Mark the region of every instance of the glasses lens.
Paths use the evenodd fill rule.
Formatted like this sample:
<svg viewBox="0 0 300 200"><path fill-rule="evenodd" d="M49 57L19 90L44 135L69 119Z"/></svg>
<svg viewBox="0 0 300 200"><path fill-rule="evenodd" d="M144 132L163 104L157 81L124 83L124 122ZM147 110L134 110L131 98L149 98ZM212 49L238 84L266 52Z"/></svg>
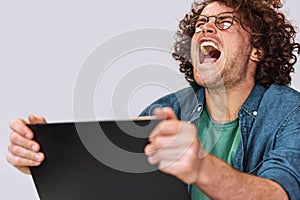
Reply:
<svg viewBox="0 0 300 200"><path fill-rule="evenodd" d="M217 28L221 30L225 30L231 27L235 18L232 12L226 12L224 13L220 13L219 15L215 16L208 16L202 15L198 16L193 19L192 18L191 24L195 31L196 32L201 32L203 27L212 17L215 18L215 24Z"/></svg>
<svg viewBox="0 0 300 200"><path fill-rule="evenodd" d="M202 28L204 24L208 22L208 20L206 16L199 16L198 20L196 21L195 26L194 28L197 29L198 28Z"/></svg>
<svg viewBox="0 0 300 200"><path fill-rule="evenodd" d="M232 13L226 13L218 15L216 20L216 24L219 29L224 30L228 29L233 23L233 20L234 18Z"/></svg>

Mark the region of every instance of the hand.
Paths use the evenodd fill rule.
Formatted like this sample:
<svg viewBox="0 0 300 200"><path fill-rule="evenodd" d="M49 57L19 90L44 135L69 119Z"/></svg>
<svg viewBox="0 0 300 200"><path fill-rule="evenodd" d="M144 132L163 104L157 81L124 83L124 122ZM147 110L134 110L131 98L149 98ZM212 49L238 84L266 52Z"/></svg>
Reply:
<svg viewBox="0 0 300 200"><path fill-rule="evenodd" d="M200 164L200 158L198 157L200 149L200 145L197 134L197 130L195 126L187 122L179 121L171 108L164 108L155 110L155 114L158 119L164 119L156 126L152 132L149 137L150 144L145 147L145 152L148 157L148 162L151 164L158 164L159 169L164 172L175 176L185 182L191 184L195 183L198 177L198 173Z"/></svg>
<svg viewBox="0 0 300 200"><path fill-rule="evenodd" d="M29 122L24 121L26 120L18 119L12 120L9 125L12 132L10 136L10 143L8 144L7 161L22 172L26 174L30 174L29 166L39 166L44 159L44 153L39 152L40 146L37 142L33 140L34 135L32 131L26 126L26 123L36 124L41 123L46 123L45 117L38 117L30 114L29 118Z"/></svg>

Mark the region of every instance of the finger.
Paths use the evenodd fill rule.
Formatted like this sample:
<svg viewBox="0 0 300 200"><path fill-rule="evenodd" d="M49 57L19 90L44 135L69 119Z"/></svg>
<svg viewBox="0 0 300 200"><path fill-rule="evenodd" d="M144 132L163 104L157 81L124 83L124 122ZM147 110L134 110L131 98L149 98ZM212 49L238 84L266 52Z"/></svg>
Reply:
<svg viewBox="0 0 300 200"><path fill-rule="evenodd" d="M176 162L177 163L181 163L181 167L186 168L188 168L190 164L192 164L194 161L199 159L198 156L200 146L198 140L194 139L192 143L189 141L186 143L178 145L170 145L163 148L157 148L154 144L150 144L145 148L145 152L148 157L148 162L151 164L160 164L161 167L166 167L166 166Z"/></svg>
<svg viewBox="0 0 300 200"><path fill-rule="evenodd" d="M29 115L28 118L30 123L33 124L41 124L46 123L46 119L42 116Z"/></svg>
<svg viewBox="0 0 300 200"><path fill-rule="evenodd" d="M163 162L168 165L169 165L180 160L187 150L188 149L171 148L167 148L169 149L160 149L154 153L148 156L148 162L151 164L157 164ZM165 165L164 167L166 167Z"/></svg>
<svg viewBox="0 0 300 200"><path fill-rule="evenodd" d="M35 162L42 162L44 159L44 154L40 152L36 152L29 150L17 145L11 144L9 144L8 147L8 152L15 156L16 157L20 157L26 159L31 160Z"/></svg>
<svg viewBox="0 0 300 200"><path fill-rule="evenodd" d="M174 112L172 108L168 107L163 107L165 108L156 108L154 111L155 116L159 119L161 120L165 119L169 120L167 119L178 119Z"/></svg>
<svg viewBox="0 0 300 200"><path fill-rule="evenodd" d="M152 137L158 135L173 135L177 134L180 129L181 123L180 125L180 121L176 120L163 120L165 121L160 121L151 132L149 136L150 142L152 138Z"/></svg>
<svg viewBox="0 0 300 200"><path fill-rule="evenodd" d="M160 149L170 148L173 149L178 147L183 143L179 140L181 139L176 139L177 137L177 135L173 136L174 135L168 135L164 136L158 136L152 137L151 142L150 144L146 146L145 151L146 155L150 155L157 152Z"/></svg>
<svg viewBox="0 0 300 200"><path fill-rule="evenodd" d="M155 127L150 135L150 142L155 142L156 140L159 145L163 141L162 137L170 137L175 144L189 143L190 144L196 139L194 138L198 138L197 133L197 129L194 124L189 124L191 123L175 120L166 120L168 121L163 121L161 122Z"/></svg>
<svg viewBox="0 0 300 200"><path fill-rule="evenodd" d="M190 124L185 125L181 124L179 130L173 129L173 127L167 130L163 130L157 135L152 136L150 142L151 140L151 144L155 145L158 148L162 148L171 147L175 148L179 146L190 146L194 141L199 139L198 138L197 134L195 131L194 127L188 127L186 128L182 126L190 126ZM175 132L172 134L171 130Z"/></svg>
<svg viewBox="0 0 300 200"><path fill-rule="evenodd" d="M31 173L30 169L28 168L30 167L16 167L17 169L26 174L30 175Z"/></svg>
<svg viewBox="0 0 300 200"><path fill-rule="evenodd" d="M32 160L20 157L14 155L10 152L8 152L6 157L8 162L12 165L18 168L24 168L22 169L26 168L30 166L37 166L41 164L41 162L37 162Z"/></svg>
<svg viewBox="0 0 300 200"><path fill-rule="evenodd" d="M167 118L167 114L165 113L163 108L155 108L153 114L154 112L155 117L159 120L165 120Z"/></svg>
<svg viewBox="0 0 300 200"><path fill-rule="evenodd" d="M160 149L155 146L156 145L151 144L149 144L145 146L144 151L145 153L148 157L153 155Z"/></svg>
<svg viewBox="0 0 300 200"><path fill-rule="evenodd" d="M29 175L31 174L29 167L25 167L13 166L22 172ZM8 156L7 154L7 161L11 164L9 161Z"/></svg>
<svg viewBox="0 0 300 200"><path fill-rule="evenodd" d="M31 150L35 152L38 152L40 150L40 146L36 141L26 138L15 132L12 132L10 136L10 140L12 144L20 146L29 150Z"/></svg>
<svg viewBox="0 0 300 200"><path fill-rule="evenodd" d="M32 132L26 125L27 122L25 120L21 119L15 119L13 120L9 123L9 125L10 129L26 138L31 139L33 138L33 134Z"/></svg>
<svg viewBox="0 0 300 200"><path fill-rule="evenodd" d="M149 155L156 152L158 149L165 148L177 148L186 149L190 147L193 143L199 144L198 136L197 135L197 131L194 125L186 122L182 122L178 123L178 121L172 122L175 120L168 120L163 123L165 123L161 129L160 125L158 125L153 131L150 135L149 139L150 143L145 150L146 154ZM175 127L178 126L178 128Z"/></svg>

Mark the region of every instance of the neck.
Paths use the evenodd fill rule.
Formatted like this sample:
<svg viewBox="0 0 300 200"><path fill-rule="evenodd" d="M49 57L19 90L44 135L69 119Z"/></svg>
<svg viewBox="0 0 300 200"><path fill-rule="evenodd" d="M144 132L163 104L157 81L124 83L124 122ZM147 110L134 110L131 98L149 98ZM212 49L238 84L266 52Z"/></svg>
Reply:
<svg viewBox="0 0 300 200"><path fill-rule="evenodd" d="M206 96L206 103L208 111L210 114L213 120L217 123L221 123L230 122L236 119L237 119L239 110L242 106L251 92L254 86L254 82L250 84L247 82L248 83L240 84L237 86L229 88L216 88L212 89L206 88L205 92Z"/></svg>

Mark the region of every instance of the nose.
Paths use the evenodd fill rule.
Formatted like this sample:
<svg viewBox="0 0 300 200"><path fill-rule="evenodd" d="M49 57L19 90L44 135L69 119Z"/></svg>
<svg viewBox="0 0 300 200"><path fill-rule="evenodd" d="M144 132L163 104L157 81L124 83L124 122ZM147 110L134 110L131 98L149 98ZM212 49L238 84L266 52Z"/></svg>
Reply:
<svg viewBox="0 0 300 200"><path fill-rule="evenodd" d="M213 34L211 33L216 33L217 29L216 31L217 28L215 24L215 20L217 19L213 19L211 17L209 21L208 19L208 22L204 24L202 28L202 32L205 34L208 33Z"/></svg>

